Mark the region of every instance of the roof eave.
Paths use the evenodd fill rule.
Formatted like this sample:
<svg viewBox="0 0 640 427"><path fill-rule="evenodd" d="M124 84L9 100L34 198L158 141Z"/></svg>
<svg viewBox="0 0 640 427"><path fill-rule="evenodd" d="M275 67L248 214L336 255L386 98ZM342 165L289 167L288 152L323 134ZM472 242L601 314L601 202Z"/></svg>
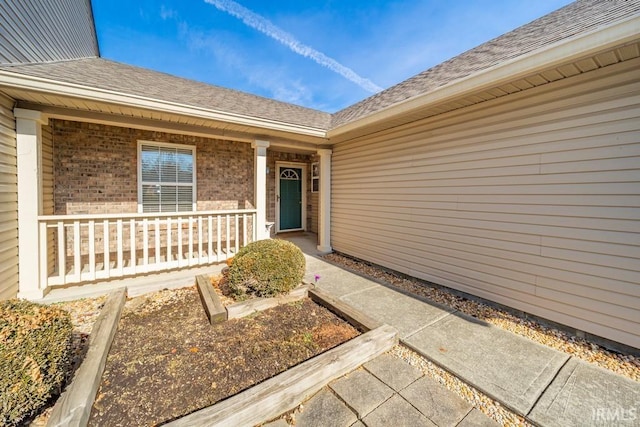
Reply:
<svg viewBox="0 0 640 427"><path fill-rule="evenodd" d="M429 106L453 100L475 92L504 84L542 70L580 59L584 57L637 39L639 35L638 30L640 26L640 16L634 16L625 20L619 21L606 27L599 28L559 42L499 64L445 85L426 93L402 101L358 119L346 123L328 131L327 136L329 140L383 121L395 118Z"/></svg>
<svg viewBox="0 0 640 427"><path fill-rule="evenodd" d="M326 134L326 129L273 120L217 110L193 106L104 89L47 79L13 72L5 70L0 70L0 86L7 86L13 88L71 97L90 101L103 102L140 108L167 113L185 115L205 119L226 122L246 126L323 138Z"/></svg>

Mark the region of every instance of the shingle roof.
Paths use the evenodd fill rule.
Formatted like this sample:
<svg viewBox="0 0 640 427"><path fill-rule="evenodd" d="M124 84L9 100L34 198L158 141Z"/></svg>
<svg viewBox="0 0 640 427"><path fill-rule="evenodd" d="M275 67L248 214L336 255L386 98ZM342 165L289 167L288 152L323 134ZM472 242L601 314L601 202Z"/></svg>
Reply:
<svg viewBox="0 0 640 427"><path fill-rule="evenodd" d="M261 118L286 123L325 129L329 127L331 114L238 91L182 78L159 72L99 58L87 58L67 61L23 65L0 68L12 72L95 88L103 89L196 107Z"/></svg>
<svg viewBox="0 0 640 427"><path fill-rule="evenodd" d="M423 95L445 85L496 65L557 42L640 13L640 0L580 0L483 44L340 111L332 115L328 113L178 77L100 58L90 58L59 62L0 67L7 71L70 83L202 108L327 130L340 126L419 95Z"/></svg>
<svg viewBox="0 0 640 427"><path fill-rule="evenodd" d="M575 2L481 45L359 102L336 113L332 117L331 129L337 127L418 95L422 95L440 87L495 65L517 57L567 38L586 32L636 14L640 12L640 0L585 0Z"/></svg>

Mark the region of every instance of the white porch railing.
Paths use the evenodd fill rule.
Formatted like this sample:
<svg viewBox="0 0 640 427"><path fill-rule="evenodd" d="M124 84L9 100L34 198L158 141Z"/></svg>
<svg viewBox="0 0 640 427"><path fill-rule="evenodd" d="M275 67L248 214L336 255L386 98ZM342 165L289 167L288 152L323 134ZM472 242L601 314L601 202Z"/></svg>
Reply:
<svg viewBox="0 0 640 427"><path fill-rule="evenodd" d="M232 256L243 246L256 239L256 210L235 210L169 213L38 216L40 243L39 241L40 282L41 290L49 286L99 280L150 272L221 262Z"/></svg>

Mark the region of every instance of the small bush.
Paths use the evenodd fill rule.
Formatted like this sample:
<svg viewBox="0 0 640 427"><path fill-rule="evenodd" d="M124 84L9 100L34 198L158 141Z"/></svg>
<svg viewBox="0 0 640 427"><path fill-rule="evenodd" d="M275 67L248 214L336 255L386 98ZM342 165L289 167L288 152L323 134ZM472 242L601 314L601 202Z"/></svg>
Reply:
<svg viewBox="0 0 640 427"><path fill-rule="evenodd" d="M59 393L70 364L70 347L72 335L72 326L70 314L60 308L36 304L26 301L14 299L0 302L0 425L17 425L25 418L33 414L48 402L52 396Z"/></svg>
<svg viewBox="0 0 640 427"><path fill-rule="evenodd" d="M268 239L251 243L240 250L234 258L228 272L227 279L230 288L239 299L247 298L247 294L260 297L270 297L280 294L287 293L300 283L304 275L306 265L304 256L301 250L291 242L275 239Z"/></svg>

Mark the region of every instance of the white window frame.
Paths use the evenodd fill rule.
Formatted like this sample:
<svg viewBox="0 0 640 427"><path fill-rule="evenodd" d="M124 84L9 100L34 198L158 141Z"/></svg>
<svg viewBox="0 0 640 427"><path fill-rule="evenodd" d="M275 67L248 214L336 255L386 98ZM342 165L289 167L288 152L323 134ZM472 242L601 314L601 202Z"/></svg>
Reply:
<svg viewBox="0 0 640 427"><path fill-rule="evenodd" d="M192 154L193 163L192 188L192 211L196 211L197 203L197 187L196 146L192 145L176 144L156 141L138 140L137 143L137 180L138 202L138 212L143 214L143 194L142 189L143 185L142 176L142 145L149 145L159 147L166 147L170 148L190 150Z"/></svg>

